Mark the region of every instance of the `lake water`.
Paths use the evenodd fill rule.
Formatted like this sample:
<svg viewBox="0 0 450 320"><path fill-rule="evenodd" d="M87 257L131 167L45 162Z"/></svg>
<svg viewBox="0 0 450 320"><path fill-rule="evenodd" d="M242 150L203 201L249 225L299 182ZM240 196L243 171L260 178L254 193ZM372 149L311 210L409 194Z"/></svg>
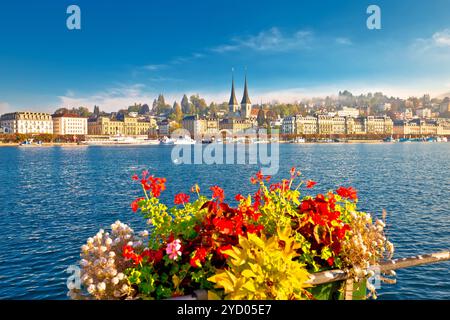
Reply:
<svg viewBox="0 0 450 320"><path fill-rule="evenodd" d="M110 224L119 219L132 225L135 230L142 230L145 226L140 217L130 211L129 204L141 191L130 179L131 175L146 169L158 176L167 177L167 189L162 198L171 203L175 193L188 190L196 182L205 190L212 185L222 186L228 196L253 191L247 179L259 169L255 165L175 165L170 161L171 147L149 146L145 147L84 147L0 148L0 299L66 299L66 268L77 262L81 245L100 228L109 228ZM394 144L313 144L280 146L280 169L276 177L286 177L292 165L302 170L304 177L319 182L314 191L325 191L343 185L351 185L358 189L361 209L380 215L384 207L388 212L388 235L396 247L395 258L450 249L450 143ZM397 285L382 285L379 299L450 299L450 263L447 262L397 271Z"/></svg>

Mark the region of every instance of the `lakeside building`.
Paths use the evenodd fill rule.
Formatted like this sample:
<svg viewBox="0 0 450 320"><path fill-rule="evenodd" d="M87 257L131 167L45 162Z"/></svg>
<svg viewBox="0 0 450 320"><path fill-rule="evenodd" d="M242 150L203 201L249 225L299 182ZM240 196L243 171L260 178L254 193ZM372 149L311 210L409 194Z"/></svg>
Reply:
<svg viewBox="0 0 450 320"><path fill-rule="evenodd" d="M254 127L254 123L251 121L247 119L241 119L227 118L219 122L219 129L222 130L227 130L233 133L233 134L242 132L253 127Z"/></svg>
<svg viewBox="0 0 450 320"><path fill-rule="evenodd" d="M418 116L420 118L431 118L432 116L432 110L429 108L420 108L422 109L417 109L415 112L417 117Z"/></svg>
<svg viewBox="0 0 450 320"><path fill-rule="evenodd" d="M153 127L156 127L156 121L153 119L142 119L134 117L124 116L122 120L115 119L111 119L107 117L99 117L95 119L90 119L88 122L88 135L126 135L131 136L144 135L148 135Z"/></svg>
<svg viewBox="0 0 450 320"><path fill-rule="evenodd" d="M308 116L304 117L300 115L295 116L290 116L286 117L282 120L281 127L281 133L284 134L306 135L311 134L317 134L318 132L317 122L317 118L312 116Z"/></svg>
<svg viewBox="0 0 450 320"><path fill-rule="evenodd" d="M23 134L53 134L53 123L51 115L47 113L35 112L15 112L11 113L3 114L0 118L0 125L3 129L4 133L12 134L16 133Z"/></svg>
<svg viewBox="0 0 450 320"><path fill-rule="evenodd" d="M366 133L369 134L392 134L393 132L393 122L391 118L386 116L381 117L369 116L366 119Z"/></svg>
<svg viewBox="0 0 450 320"><path fill-rule="evenodd" d="M318 133L321 134L327 135L334 134L345 134L346 132L345 119L346 118L337 116L334 117L326 115L320 115L317 117L317 121Z"/></svg>
<svg viewBox="0 0 450 320"><path fill-rule="evenodd" d="M315 134L326 135L363 134L392 134L393 130L393 121L388 117L375 117L371 116L367 117L360 117L356 118L352 117L345 117L325 115L309 116L304 117L300 115L285 117L282 122L281 131L284 134L307 135L311 135Z"/></svg>
<svg viewBox="0 0 450 320"><path fill-rule="evenodd" d="M88 121L87 117L82 117L77 115L65 114L59 115L52 115L53 125L53 133L59 135L88 135Z"/></svg>
<svg viewBox="0 0 450 320"><path fill-rule="evenodd" d="M216 118L205 118L207 117L202 118L197 115L187 116L183 118L182 123L183 128L189 131L191 137L200 137L211 136L216 134L220 131L219 120Z"/></svg>
<svg viewBox="0 0 450 320"><path fill-rule="evenodd" d="M393 133L398 136L419 135L435 135L450 136L450 121L447 119L427 120L421 119L413 119L411 120L399 120L394 122L394 128Z"/></svg>

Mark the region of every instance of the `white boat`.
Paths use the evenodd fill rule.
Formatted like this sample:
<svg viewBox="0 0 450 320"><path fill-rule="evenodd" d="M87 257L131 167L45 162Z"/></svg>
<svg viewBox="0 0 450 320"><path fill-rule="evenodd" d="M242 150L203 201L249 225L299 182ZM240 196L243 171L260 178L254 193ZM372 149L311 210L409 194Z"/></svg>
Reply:
<svg viewBox="0 0 450 320"><path fill-rule="evenodd" d="M438 142L448 142L448 141L447 137L437 137L436 140Z"/></svg>
<svg viewBox="0 0 450 320"><path fill-rule="evenodd" d="M169 138L166 136L165 136L161 139L160 144L163 145L174 145L174 141L175 143L174 139Z"/></svg>
<svg viewBox="0 0 450 320"><path fill-rule="evenodd" d="M28 139L24 141L19 144L20 147L29 147L42 146L42 141L40 141L34 142L34 139Z"/></svg>
<svg viewBox="0 0 450 320"><path fill-rule="evenodd" d="M92 145L98 146L99 145L154 145L159 144L159 140L154 140L143 137L144 138L137 138L129 136L115 135L116 136L103 137L89 138L85 141L82 141L81 144Z"/></svg>
<svg viewBox="0 0 450 320"><path fill-rule="evenodd" d="M303 138L296 138L294 141L294 143L304 143L307 141Z"/></svg>
<svg viewBox="0 0 450 320"><path fill-rule="evenodd" d="M194 144L197 142L189 136L185 135L187 136L181 137L174 139L174 144L177 145L187 145Z"/></svg>

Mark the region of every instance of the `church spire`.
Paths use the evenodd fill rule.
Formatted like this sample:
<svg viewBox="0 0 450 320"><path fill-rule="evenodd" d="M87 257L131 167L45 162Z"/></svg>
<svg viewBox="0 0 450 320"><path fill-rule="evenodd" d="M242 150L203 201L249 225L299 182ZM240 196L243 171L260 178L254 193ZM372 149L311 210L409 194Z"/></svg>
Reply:
<svg viewBox="0 0 450 320"><path fill-rule="evenodd" d="M229 103L229 112L232 114L237 112L238 108L238 103L235 95L234 82L234 69L232 69L232 85L230 98Z"/></svg>
<svg viewBox="0 0 450 320"><path fill-rule="evenodd" d="M247 105L251 105L251 102L249 98L247 86L247 75L245 75L245 82L243 98L242 97L241 105L245 104Z"/></svg>

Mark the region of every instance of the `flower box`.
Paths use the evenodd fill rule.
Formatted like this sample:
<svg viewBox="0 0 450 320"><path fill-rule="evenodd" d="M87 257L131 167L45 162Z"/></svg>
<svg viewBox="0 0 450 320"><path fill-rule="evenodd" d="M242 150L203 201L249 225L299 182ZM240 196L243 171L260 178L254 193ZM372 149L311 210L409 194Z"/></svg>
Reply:
<svg viewBox="0 0 450 320"><path fill-rule="evenodd" d="M394 248L383 233L385 212L382 220L375 220L368 214L357 210L357 193L355 189L342 187L324 194L302 196L303 192L308 194L317 182L300 180L301 173L293 168L288 179L269 184L271 177L264 176L259 172L249 180L257 190L249 196L235 195L234 200L237 205L233 206L226 202L224 190L217 186L211 186L212 197L203 196L198 185L193 186L190 194L180 193L174 197L174 206L169 208L158 199L166 187L166 180L143 172L141 177L133 176L142 188L144 196L133 201L131 205L132 211L141 213L152 230L137 234L128 226L118 221L111 226L111 232L101 231L83 245L81 254L82 280L86 292L71 290L74 297L85 296L98 299L126 298L159 299L183 297L199 290L206 291L208 299L303 299L340 300L345 298L364 299L368 290L373 296L375 288L364 281L354 282L351 295L344 293L344 285L353 279L364 279L368 275L364 270L392 254ZM350 280L346 282L333 282L312 287L309 281L311 274L330 269L346 269Z"/></svg>

